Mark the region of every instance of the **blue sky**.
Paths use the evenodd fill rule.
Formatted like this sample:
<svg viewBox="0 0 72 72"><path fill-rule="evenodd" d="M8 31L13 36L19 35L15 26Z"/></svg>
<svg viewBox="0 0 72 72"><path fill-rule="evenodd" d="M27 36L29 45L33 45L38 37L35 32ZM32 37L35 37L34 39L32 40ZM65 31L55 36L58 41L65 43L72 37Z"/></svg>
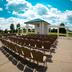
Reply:
<svg viewBox="0 0 72 72"><path fill-rule="evenodd" d="M32 3L32 5L34 5L38 3L41 3L47 6L49 4L53 6L54 7L58 8L58 9L63 11L69 9L67 10L72 10L72 4L71 0L26 0Z"/></svg>
<svg viewBox="0 0 72 72"><path fill-rule="evenodd" d="M13 23L16 25L18 23L19 23L23 26L24 25L24 21L30 20L36 18L41 18L45 20L53 25L57 25L61 23L62 22L63 22L67 25L72 26L72 0L0 0L0 27L1 29L5 29L7 28L9 29L10 24Z"/></svg>

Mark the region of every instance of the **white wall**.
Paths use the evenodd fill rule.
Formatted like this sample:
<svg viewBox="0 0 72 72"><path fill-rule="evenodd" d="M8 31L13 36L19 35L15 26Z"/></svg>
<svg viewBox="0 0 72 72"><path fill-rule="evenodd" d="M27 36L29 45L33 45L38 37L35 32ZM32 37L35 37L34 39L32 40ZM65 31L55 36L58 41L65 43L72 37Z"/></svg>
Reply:
<svg viewBox="0 0 72 72"><path fill-rule="evenodd" d="M39 28L37 24L35 24L35 29L36 29L35 33L38 34L48 34L48 24L44 22L40 22L39 24Z"/></svg>
<svg viewBox="0 0 72 72"><path fill-rule="evenodd" d="M35 34L39 34L38 33L40 34L40 26L39 28L37 24L35 24Z"/></svg>

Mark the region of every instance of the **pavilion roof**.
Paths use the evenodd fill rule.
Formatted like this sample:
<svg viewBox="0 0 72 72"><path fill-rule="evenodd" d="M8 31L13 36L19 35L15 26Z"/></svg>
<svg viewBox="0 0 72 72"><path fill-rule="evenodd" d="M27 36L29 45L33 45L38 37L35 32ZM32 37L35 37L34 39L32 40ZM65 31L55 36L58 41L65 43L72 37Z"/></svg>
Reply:
<svg viewBox="0 0 72 72"><path fill-rule="evenodd" d="M25 22L25 24L34 24L40 22L44 22L50 24L44 20L38 18L36 19L35 19Z"/></svg>

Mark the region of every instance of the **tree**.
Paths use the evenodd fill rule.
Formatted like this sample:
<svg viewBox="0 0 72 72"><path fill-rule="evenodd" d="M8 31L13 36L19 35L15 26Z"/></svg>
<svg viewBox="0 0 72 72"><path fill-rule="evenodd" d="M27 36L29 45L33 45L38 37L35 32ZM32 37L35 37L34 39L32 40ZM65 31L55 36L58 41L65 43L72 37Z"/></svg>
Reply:
<svg viewBox="0 0 72 72"><path fill-rule="evenodd" d="M31 29L28 29L28 32L31 32Z"/></svg>
<svg viewBox="0 0 72 72"><path fill-rule="evenodd" d="M57 29L53 28L52 30L51 28L51 32L57 32Z"/></svg>
<svg viewBox="0 0 72 72"><path fill-rule="evenodd" d="M3 33L3 30L0 30L0 33Z"/></svg>
<svg viewBox="0 0 72 72"><path fill-rule="evenodd" d="M20 27L20 23L17 24L17 29L21 28Z"/></svg>
<svg viewBox="0 0 72 72"><path fill-rule="evenodd" d="M5 29L4 33L8 33L8 31L9 30Z"/></svg>
<svg viewBox="0 0 72 72"><path fill-rule="evenodd" d="M21 30L20 29L20 23L18 23L16 27L17 29L17 31L20 35Z"/></svg>
<svg viewBox="0 0 72 72"><path fill-rule="evenodd" d="M15 31L14 24L11 24L10 27L11 33L14 33Z"/></svg>
<svg viewBox="0 0 72 72"><path fill-rule="evenodd" d="M59 33L66 33L66 29L64 28L59 28ZM62 23L59 25L65 27L65 25L66 24Z"/></svg>
<svg viewBox="0 0 72 72"><path fill-rule="evenodd" d="M26 29L24 27L23 30L24 34L26 31Z"/></svg>
<svg viewBox="0 0 72 72"><path fill-rule="evenodd" d="M32 29L32 32L35 32L35 29Z"/></svg>

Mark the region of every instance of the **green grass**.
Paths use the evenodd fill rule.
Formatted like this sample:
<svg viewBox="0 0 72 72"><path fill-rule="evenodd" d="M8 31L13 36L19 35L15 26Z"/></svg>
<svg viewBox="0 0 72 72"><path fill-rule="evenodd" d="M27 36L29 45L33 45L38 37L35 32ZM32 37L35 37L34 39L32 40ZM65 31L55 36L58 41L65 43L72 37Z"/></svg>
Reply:
<svg viewBox="0 0 72 72"><path fill-rule="evenodd" d="M49 32L48 34L51 35L57 35L58 33ZM66 34L60 33L59 32L59 36L66 36ZM72 32L70 32L68 33L69 37L72 37ZM28 32L28 34L35 34L35 32ZM27 32L23 33L26 34L26 33Z"/></svg>
<svg viewBox="0 0 72 72"><path fill-rule="evenodd" d="M57 35L57 33L55 33L51 32L50 34L50 32L47 34L52 35ZM59 32L59 36L66 36L66 34L60 33ZM72 32L69 32L68 35L70 37L72 37Z"/></svg>
<svg viewBox="0 0 72 72"><path fill-rule="evenodd" d="M56 35L58 34L56 33L51 32L50 34L50 32L47 34Z"/></svg>
<svg viewBox="0 0 72 72"><path fill-rule="evenodd" d="M49 34L53 35L57 35L58 33L51 33L53 32L49 33ZM65 35L67 34L61 33L59 33L59 35Z"/></svg>
<svg viewBox="0 0 72 72"><path fill-rule="evenodd" d="M69 32L69 36L72 37L72 32Z"/></svg>

